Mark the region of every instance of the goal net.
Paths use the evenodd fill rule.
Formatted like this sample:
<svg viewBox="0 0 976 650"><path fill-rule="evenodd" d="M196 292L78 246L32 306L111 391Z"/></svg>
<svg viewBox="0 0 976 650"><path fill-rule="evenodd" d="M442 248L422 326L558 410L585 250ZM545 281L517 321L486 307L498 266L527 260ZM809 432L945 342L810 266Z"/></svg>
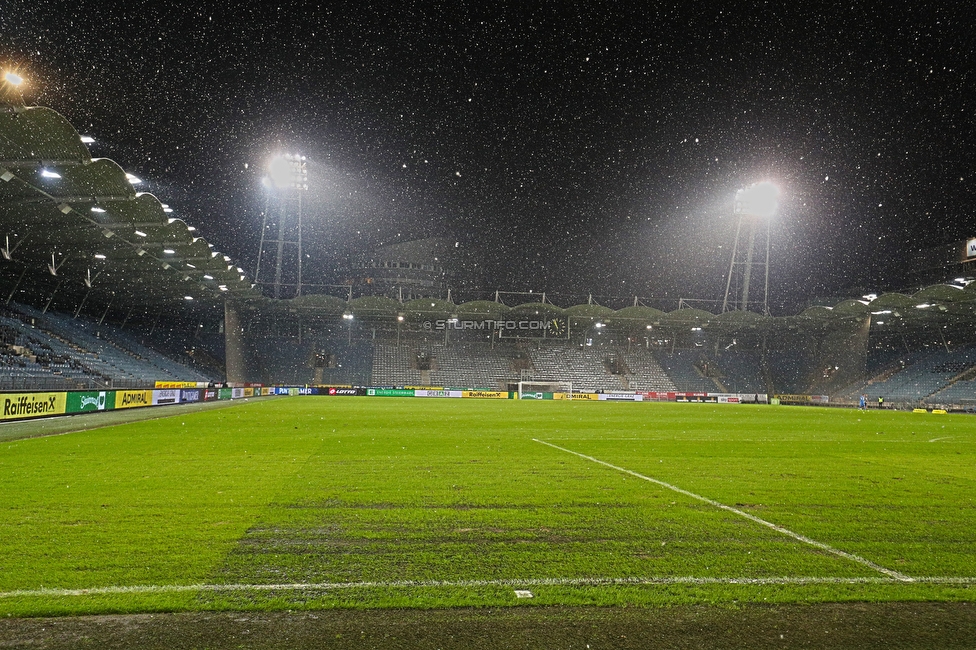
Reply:
<svg viewBox="0 0 976 650"><path fill-rule="evenodd" d="M519 399L572 399L572 382L552 381L520 381L518 384L518 395Z"/></svg>

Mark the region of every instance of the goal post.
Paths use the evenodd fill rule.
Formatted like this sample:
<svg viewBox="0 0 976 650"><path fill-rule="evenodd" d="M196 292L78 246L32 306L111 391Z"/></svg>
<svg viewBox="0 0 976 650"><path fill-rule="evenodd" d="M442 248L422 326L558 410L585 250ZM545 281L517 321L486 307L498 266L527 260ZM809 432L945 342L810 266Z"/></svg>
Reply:
<svg viewBox="0 0 976 650"><path fill-rule="evenodd" d="M518 399L567 399L571 400L573 392L572 382L556 381L518 381Z"/></svg>

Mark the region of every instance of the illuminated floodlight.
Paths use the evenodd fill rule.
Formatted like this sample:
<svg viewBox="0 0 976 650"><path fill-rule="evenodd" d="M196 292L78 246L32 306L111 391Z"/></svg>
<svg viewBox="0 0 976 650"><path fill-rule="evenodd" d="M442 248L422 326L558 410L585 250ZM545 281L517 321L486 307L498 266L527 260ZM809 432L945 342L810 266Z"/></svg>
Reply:
<svg viewBox="0 0 976 650"><path fill-rule="evenodd" d="M269 164L269 175L271 183L278 189L308 190L307 163L305 157L300 155L286 154L275 157Z"/></svg>
<svg viewBox="0 0 976 650"><path fill-rule="evenodd" d="M175 251L176 250L167 248L163 250L163 253L168 254L175 254Z"/></svg>
<svg viewBox="0 0 976 650"><path fill-rule="evenodd" d="M95 259L104 260L106 259L106 255L98 253L100 254L94 254Z"/></svg>
<svg viewBox="0 0 976 650"><path fill-rule="evenodd" d="M187 267L195 269L197 267L192 264L188 263L186 263L186 265Z"/></svg>
<svg viewBox="0 0 976 650"><path fill-rule="evenodd" d="M213 280L214 278L210 275L209 274L205 274L204 276L203 274L203 279L209 280Z"/></svg>
<svg viewBox="0 0 976 650"><path fill-rule="evenodd" d="M171 224L177 221L179 219L175 218L170 218L167 220L168 224Z"/></svg>
<svg viewBox="0 0 976 650"><path fill-rule="evenodd" d="M125 175L128 182L133 185L141 184L143 181L134 175L130 173L126 173Z"/></svg>
<svg viewBox="0 0 976 650"><path fill-rule="evenodd" d="M61 175L54 171L46 169L42 169L40 173L42 177L47 178L58 179L62 178Z"/></svg>
<svg viewBox="0 0 976 650"><path fill-rule="evenodd" d="M873 316L874 315L879 315L890 314L893 312L890 310L880 310L882 311L871 312Z"/></svg>
<svg viewBox="0 0 976 650"><path fill-rule="evenodd" d="M91 212L96 213L105 213L106 211L105 209L95 206L90 209Z"/></svg>
<svg viewBox="0 0 976 650"><path fill-rule="evenodd" d="M343 313L342 317L343 319L348 321L353 319L354 317L353 313L345 312L347 313Z"/></svg>
<svg viewBox="0 0 976 650"><path fill-rule="evenodd" d="M4 78L6 82L14 86L20 86L24 81L23 77L13 72L9 71L5 73Z"/></svg>
<svg viewBox="0 0 976 650"><path fill-rule="evenodd" d="M142 237L147 237L147 234L139 230L135 230L134 233L136 235Z"/></svg>
<svg viewBox="0 0 976 650"><path fill-rule="evenodd" d="M931 304L927 303L924 303L914 306L919 309L923 309L928 308L934 306Z"/></svg>
<svg viewBox="0 0 976 650"><path fill-rule="evenodd" d="M734 213L762 218L771 218L775 214L778 207L779 189L775 184L765 181L750 186L737 192L735 196Z"/></svg>
<svg viewBox="0 0 976 650"><path fill-rule="evenodd" d="M85 135L81 135L80 138L81 142L85 144L92 144L96 141L93 137Z"/></svg>
<svg viewBox="0 0 976 650"><path fill-rule="evenodd" d="M194 299L192 296L186 295L188 296L184 296L184 299L188 301L192 301Z"/></svg>
<svg viewBox="0 0 976 650"><path fill-rule="evenodd" d="M196 231L196 228L197 227L188 225L187 228L188 231L192 232Z"/></svg>

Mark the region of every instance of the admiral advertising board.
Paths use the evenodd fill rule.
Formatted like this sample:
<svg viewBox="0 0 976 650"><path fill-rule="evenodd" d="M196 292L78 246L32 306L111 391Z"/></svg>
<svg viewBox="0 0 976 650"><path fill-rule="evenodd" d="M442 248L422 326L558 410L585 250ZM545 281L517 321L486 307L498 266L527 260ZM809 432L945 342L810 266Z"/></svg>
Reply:
<svg viewBox="0 0 976 650"><path fill-rule="evenodd" d="M39 417L62 414L66 413L66 392L57 393L11 393L2 395L3 408L0 414L0 420L10 420Z"/></svg>
<svg viewBox="0 0 976 650"><path fill-rule="evenodd" d="M114 409L115 399L114 391L79 391L67 393L66 404L66 413L80 413L84 412L108 410Z"/></svg>
<svg viewBox="0 0 976 650"><path fill-rule="evenodd" d="M153 390L121 390L115 392L115 403L114 407L117 409L142 407L151 406L153 403Z"/></svg>

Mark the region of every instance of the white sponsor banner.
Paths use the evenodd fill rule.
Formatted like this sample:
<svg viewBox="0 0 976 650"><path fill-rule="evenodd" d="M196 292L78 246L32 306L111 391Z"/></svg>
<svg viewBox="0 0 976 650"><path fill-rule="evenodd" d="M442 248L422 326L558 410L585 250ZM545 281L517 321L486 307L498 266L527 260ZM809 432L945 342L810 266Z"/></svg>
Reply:
<svg viewBox="0 0 976 650"><path fill-rule="evenodd" d="M966 257L969 258L976 257L976 238L967 240L966 247Z"/></svg>
<svg viewBox="0 0 976 650"><path fill-rule="evenodd" d="M643 401L643 393L600 393L598 399L602 401Z"/></svg>
<svg viewBox="0 0 976 650"><path fill-rule="evenodd" d="M152 391L152 405L157 405L174 404L180 402L180 389L176 388L172 389L156 389Z"/></svg>
<svg viewBox="0 0 976 650"><path fill-rule="evenodd" d="M244 390L243 386L238 388L232 388L232 393L231 395L232 399L239 399L244 397Z"/></svg>
<svg viewBox="0 0 976 650"><path fill-rule="evenodd" d="M768 400L766 394L757 393L739 394L730 394L708 393L708 397L716 397L718 403L727 403L731 404L742 403L766 403Z"/></svg>
<svg viewBox="0 0 976 650"><path fill-rule="evenodd" d="M419 389L414 391L416 397L454 398L459 398L463 397L463 390L421 390Z"/></svg>

